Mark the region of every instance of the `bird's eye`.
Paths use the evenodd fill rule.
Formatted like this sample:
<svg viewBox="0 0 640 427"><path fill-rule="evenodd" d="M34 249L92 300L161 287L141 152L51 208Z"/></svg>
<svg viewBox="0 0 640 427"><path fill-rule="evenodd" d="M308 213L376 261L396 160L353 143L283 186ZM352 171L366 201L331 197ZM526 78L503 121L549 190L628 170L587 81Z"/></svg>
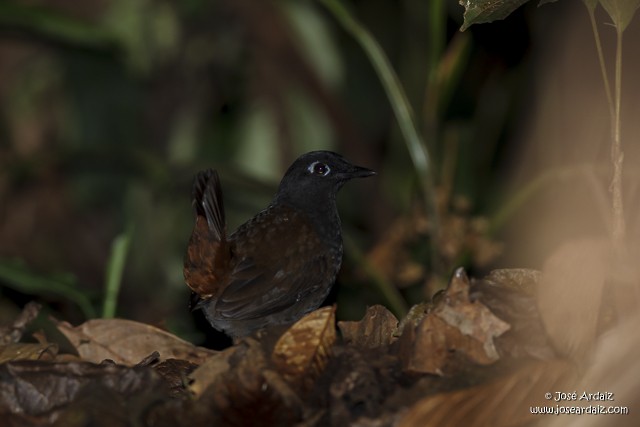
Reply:
<svg viewBox="0 0 640 427"><path fill-rule="evenodd" d="M315 175L323 176L327 176L330 172L331 170L329 166L321 162L313 162L308 168L309 172Z"/></svg>

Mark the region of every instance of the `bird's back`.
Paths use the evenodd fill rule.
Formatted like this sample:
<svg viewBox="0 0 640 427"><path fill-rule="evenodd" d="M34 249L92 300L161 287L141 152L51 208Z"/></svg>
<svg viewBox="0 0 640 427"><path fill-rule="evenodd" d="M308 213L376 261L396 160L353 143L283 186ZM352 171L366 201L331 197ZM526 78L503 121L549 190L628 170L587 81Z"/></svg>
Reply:
<svg viewBox="0 0 640 427"><path fill-rule="evenodd" d="M342 252L341 242L329 244L321 237L305 214L285 205L275 204L264 210L241 226L229 238L231 257L231 272L219 297L206 308L207 317L214 327L236 336L240 336L269 324L282 324L292 322L319 306L326 297L340 267ZM335 235L339 237L339 229Z"/></svg>

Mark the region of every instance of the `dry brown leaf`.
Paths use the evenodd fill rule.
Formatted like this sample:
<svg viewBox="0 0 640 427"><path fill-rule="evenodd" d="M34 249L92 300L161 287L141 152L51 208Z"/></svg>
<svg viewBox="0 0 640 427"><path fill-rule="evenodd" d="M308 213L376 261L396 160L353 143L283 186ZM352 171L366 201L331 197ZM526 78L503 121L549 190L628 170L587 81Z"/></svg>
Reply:
<svg viewBox="0 0 640 427"><path fill-rule="evenodd" d="M9 362L0 366L0 413L21 414L29 416L42 416L52 411L62 409L73 401L86 395L88 390L99 388L107 389L124 397L150 390L161 392L163 383L150 368L136 369L114 365L98 365L84 362L68 363L55 363L36 361ZM111 412L117 408L110 408Z"/></svg>
<svg viewBox="0 0 640 427"><path fill-rule="evenodd" d="M371 349L389 345L397 339L394 335L398 327L398 320L389 310L379 304L372 307L368 307L366 312L361 321L339 321L338 326L345 342L345 343Z"/></svg>
<svg viewBox="0 0 640 427"><path fill-rule="evenodd" d="M15 320L11 326L0 326L0 344L5 344L18 343L21 339L28 325L36 319L41 309L41 305L32 301L25 305L22 311Z"/></svg>
<svg viewBox="0 0 640 427"><path fill-rule="evenodd" d="M415 403L395 426L400 427L428 427L489 426L498 427L523 426L541 419L540 415L531 414L530 407L550 405L550 401L545 398L545 393L566 390L576 379L575 371L566 362L555 361L553 362L536 362L524 366L510 376L494 382L453 392L436 394L425 398Z"/></svg>
<svg viewBox="0 0 640 427"><path fill-rule="evenodd" d="M535 270L517 269L505 269L501 270L495 270L482 280L472 282L470 298L480 301L492 311L496 316L510 324L510 330L496 339L496 345L502 357L506 355L513 358L522 358L533 357L540 360L549 360L557 358L558 356L543 326L538 308L536 295L541 273Z"/></svg>
<svg viewBox="0 0 640 427"><path fill-rule="evenodd" d="M336 339L335 318L335 306L322 308L308 314L294 324L280 337L273 350L271 360L277 371L293 386L302 390L310 390L315 380L323 371L329 358Z"/></svg>
<svg viewBox="0 0 640 427"><path fill-rule="evenodd" d="M54 344L19 343L0 346L0 364L11 361L24 360L52 360L56 357L58 350L58 346Z"/></svg>
<svg viewBox="0 0 640 427"><path fill-rule="evenodd" d="M188 376L192 381L190 384L189 388L193 394L197 397L201 396L204 391L211 385L218 380L221 374L229 371L230 367L229 359L232 357L238 348L237 346L234 346L212 355Z"/></svg>
<svg viewBox="0 0 640 427"><path fill-rule="evenodd" d="M93 319L75 327L65 322L56 322L57 327L74 346L82 359L96 363L109 359L119 364L133 366L155 351L159 352L161 361L171 358L187 360L200 365L208 357L216 353L214 351L195 346L165 331L150 325L123 319Z"/></svg>
<svg viewBox="0 0 640 427"><path fill-rule="evenodd" d="M156 373L164 379L168 386L173 397L185 397L189 395L188 382L188 376L199 366L189 361L178 359L168 359L159 363L153 367Z"/></svg>
<svg viewBox="0 0 640 427"><path fill-rule="evenodd" d="M323 425L345 426L352 425L353 420L360 417L375 417L380 414L385 401L398 385L400 375L398 371L399 365L395 356L390 354L384 348L368 349L362 347L348 346L337 346L325 374L319 383L323 384L330 380L328 403L313 395L319 401L318 406L329 409L328 420Z"/></svg>
<svg viewBox="0 0 640 427"><path fill-rule="evenodd" d="M462 335L457 329L453 328L437 317L428 315L414 331L408 332L401 339L401 343L410 342L409 346L403 346L400 355L403 360L404 370L410 373L429 373L439 375L444 375L447 369L447 365L452 355L450 349L457 349L468 350L470 340Z"/></svg>
<svg viewBox="0 0 640 427"><path fill-rule="evenodd" d="M582 239L568 242L559 247L544 264L543 273L538 289L538 305L542 321L551 340L558 351L567 356L579 358L584 356L592 346L596 337L599 316L608 263L608 245L604 240Z"/></svg>
<svg viewBox="0 0 640 427"><path fill-rule="evenodd" d="M237 345L235 350L228 358L229 370L218 375L216 380L198 397L198 403L212 409L213 413L209 425L255 426L292 425L301 420L304 406L297 392L283 379L279 373L271 369L265 355L263 345L253 338L245 338Z"/></svg>
<svg viewBox="0 0 640 427"><path fill-rule="evenodd" d="M455 273L443 296L431 313L427 314L417 327L409 332L406 327L400 345L400 355L407 371L417 373L428 373L442 375L451 368L447 366L453 357L461 354L477 364L489 364L498 360L499 356L493 338L501 335L509 329L509 325L497 317L479 301L470 301L469 296L470 283L463 269L459 268Z"/></svg>
<svg viewBox="0 0 640 427"><path fill-rule="evenodd" d="M484 305L476 301L470 301L469 296L470 283L463 269L459 268L455 273L441 303L434 309L433 314L443 320L449 325L455 327L464 335L471 338L481 344L482 352L466 354L479 363L489 363L498 359L498 354L493 342L493 338L501 335L509 329L509 325L497 317Z"/></svg>
<svg viewBox="0 0 640 427"><path fill-rule="evenodd" d="M393 335L397 337L402 336L405 330L414 329L423 320L426 315L433 307L433 303L431 302L425 302L414 305L410 308L408 314L399 321L398 326Z"/></svg>

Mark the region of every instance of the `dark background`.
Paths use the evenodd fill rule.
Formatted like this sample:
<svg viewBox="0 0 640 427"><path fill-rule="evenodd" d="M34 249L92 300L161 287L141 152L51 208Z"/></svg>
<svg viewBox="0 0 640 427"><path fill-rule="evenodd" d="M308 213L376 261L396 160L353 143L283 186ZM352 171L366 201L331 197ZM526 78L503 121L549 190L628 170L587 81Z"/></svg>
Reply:
<svg viewBox="0 0 640 427"><path fill-rule="evenodd" d="M495 266L538 267L562 232L542 244L524 237L536 233L540 217L521 216L522 212L549 212L538 191L533 195L519 192L550 167L562 167L576 159L541 144L558 138L558 131L533 142L532 123L555 121L560 113L547 109L545 99L568 114L576 114L574 102L593 105L602 130L595 132L594 149L569 149L600 165L595 176L603 189L607 184L607 121L605 100L586 12L579 2L559 2L539 9L528 3L504 21L474 26L460 34L463 8L454 1L354 1L344 2L380 44L396 71L414 112L415 122L432 156L432 170L445 237L436 244L407 149L378 76L360 47L320 2L256 0L213 1L111 0L0 1L0 304L7 319L32 298L41 302L57 317L77 323L92 315L100 316L111 245L117 236L127 232L130 238L116 315L163 326L190 340L203 343L205 329L188 310L188 290L182 279L182 259L193 221L190 199L191 179L200 168L216 167L222 178L228 220L232 229L267 205L285 168L302 152L328 148L380 173L376 178L347 185L338 197L347 247L339 285L329 301L338 301L339 318L358 319L367 305L389 301L372 282L383 280L398 288L405 307L429 297L459 264L480 275ZM586 79L575 91L591 95L592 104L562 92L559 75L571 81ZM553 61L578 46L585 53L569 65ZM375 265L400 246L405 256L386 267ZM570 232L607 231L598 220ZM579 177L565 185L575 194L585 180ZM397 243L392 232L408 223ZM614 32L602 27L606 45ZM552 179L541 187L554 190L558 184ZM534 255L513 248L537 248Z"/></svg>

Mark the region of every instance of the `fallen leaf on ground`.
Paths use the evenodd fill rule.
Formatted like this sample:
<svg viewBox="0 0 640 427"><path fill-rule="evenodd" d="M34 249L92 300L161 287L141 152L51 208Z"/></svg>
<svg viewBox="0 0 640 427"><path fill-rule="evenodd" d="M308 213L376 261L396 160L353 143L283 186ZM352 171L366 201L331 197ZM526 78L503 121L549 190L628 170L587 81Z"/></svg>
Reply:
<svg viewBox="0 0 640 427"><path fill-rule="evenodd" d="M188 397L188 390L187 386L189 379L189 375L199 366L191 362L184 360L171 358L163 361L153 366L154 371L162 377L169 387L172 397Z"/></svg>
<svg viewBox="0 0 640 427"><path fill-rule="evenodd" d="M131 366L135 365L155 351L159 352L162 361L170 358L186 360L199 365L208 357L216 352L196 346L181 339L170 333L150 325L123 319L93 319L74 327L65 322L57 322L57 327L74 346L82 359L96 363L108 359L120 364Z"/></svg>
<svg viewBox="0 0 640 427"><path fill-rule="evenodd" d="M230 370L229 360L239 347L233 346L208 357L204 363L202 364L189 375L191 382L189 388L192 393L197 397L198 397L212 384L217 381L220 375Z"/></svg>
<svg viewBox="0 0 640 427"><path fill-rule="evenodd" d="M461 355L473 362L484 365L497 361L499 357L493 338L501 335L509 329L509 325L497 317L479 301L470 301L469 296L470 283L463 269L457 269L444 295L431 312L427 314L414 330L408 331L406 327L400 341L401 355L407 372L426 373L442 375L452 368L447 365Z"/></svg>
<svg viewBox="0 0 640 427"><path fill-rule="evenodd" d="M271 359L275 368L291 385L306 392L312 388L315 381L324 369L330 356L334 344L336 340L335 317L335 306L318 309L308 314L291 326L280 338L275 345Z"/></svg>
<svg viewBox="0 0 640 427"><path fill-rule="evenodd" d="M293 425L301 420L304 405L299 395L278 372L272 369L262 347L261 343L252 338L241 340L234 352L228 359L229 369L218 376L216 381L203 392L197 401L202 405L211 408L212 414L209 425L258 426Z"/></svg>
<svg viewBox="0 0 640 427"><path fill-rule="evenodd" d="M0 344L5 344L18 343L22 338L24 332L31 322L35 320L40 312L41 308L41 305L32 301L27 303L21 312L11 325L7 326L0 326Z"/></svg>
<svg viewBox="0 0 640 427"><path fill-rule="evenodd" d="M29 417L44 417L49 422L55 420L57 415L50 417L53 411L62 411L70 403L83 396L96 387L103 387L119 394L123 397L150 390L157 392L163 389L162 380L149 368L131 369L126 367L111 364L98 365L85 362L56 363L37 361L20 361L0 365L0 413L25 417L25 425Z"/></svg>
<svg viewBox="0 0 640 427"><path fill-rule="evenodd" d="M323 379L329 382L329 394L327 404L320 400L319 406L329 408L329 423L321 424L337 426L352 425L352 421L361 417L374 417L381 414L383 405L388 396L398 387L400 372L400 366L396 357L388 352L388 348L380 347L372 349L350 345L338 347L327 368Z"/></svg>
<svg viewBox="0 0 640 427"><path fill-rule="evenodd" d="M390 345L398 338L393 336L398 327L398 320L389 310L379 304L368 308L362 320L358 321L339 321L338 326L345 343L367 348L373 348Z"/></svg>
<svg viewBox="0 0 640 427"><path fill-rule="evenodd" d="M0 364L11 361L26 360L52 360L56 357L58 350L58 346L54 344L17 343L19 344L13 344L0 346Z"/></svg>
<svg viewBox="0 0 640 427"><path fill-rule="evenodd" d="M496 316L510 325L510 329L495 340L500 355L518 359L527 357L531 357L541 360L549 360L559 357L547 335L538 308L536 295L541 275L540 271L521 269L503 269L493 271L482 280L476 280L472 282L470 298L481 302L491 310Z"/></svg>

